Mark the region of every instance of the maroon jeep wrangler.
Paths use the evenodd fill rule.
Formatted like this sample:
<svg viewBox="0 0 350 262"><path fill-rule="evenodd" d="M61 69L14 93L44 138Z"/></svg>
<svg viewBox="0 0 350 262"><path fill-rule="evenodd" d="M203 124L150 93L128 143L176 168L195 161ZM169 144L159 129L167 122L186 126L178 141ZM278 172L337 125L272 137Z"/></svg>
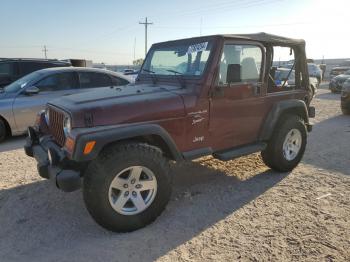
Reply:
<svg viewBox="0 0 350 262"><path fill-rule="evenodd" d="M218 35L178 40L154 44L148 53L135 84L122 87L110 87L96 91L68 96L48 103L45 111L38 116L37 125L28 129L28 136L25 148L26 154L37 159L39 176L52 180L57 187L68 192L82 187L84 199L88 210L97 223L110 230L121 232L136 230L154 221L164 209L171 195L172 179L169 169L169 161L190 160L208 155L224 161L261 151L262 159L270 168L282 172L291 171L301 161L307 141L307 132L312 130L308 118L315 116L314 108L310 107L310 92L304 41L260 33L248 35ZM285 84L276 86L273 74L274 49L276 47L286 47L295 58L290 71L294 70L296 77L294 86Z"/></svg>

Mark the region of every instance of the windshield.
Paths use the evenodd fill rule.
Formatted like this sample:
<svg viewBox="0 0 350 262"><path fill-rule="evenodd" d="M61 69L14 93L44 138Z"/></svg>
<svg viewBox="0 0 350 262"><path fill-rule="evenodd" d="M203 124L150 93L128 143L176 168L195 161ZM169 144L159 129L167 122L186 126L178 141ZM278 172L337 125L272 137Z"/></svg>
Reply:
<svg viewBox="0 0 350 262"><path fill-rule="evenodd" d="M189 44L178 44L170 46L151 49L150 53L147 57L142 70L142 73L147 74L166 75L170 75L179 74L189 76L198 76L202 75L206 66L211 50L212 46L212 42L207 41L205 42L193 42Z"/></svg>
<svg viewBox="0 0 350 262"><path fill-rule="evenodd" d="M33 72L17 80L4 88L4 91L8 93L15 93L19 91L21 89L25 87L26 87L27 83L31 80L35 78L41 74L37 72Z"/></svg>

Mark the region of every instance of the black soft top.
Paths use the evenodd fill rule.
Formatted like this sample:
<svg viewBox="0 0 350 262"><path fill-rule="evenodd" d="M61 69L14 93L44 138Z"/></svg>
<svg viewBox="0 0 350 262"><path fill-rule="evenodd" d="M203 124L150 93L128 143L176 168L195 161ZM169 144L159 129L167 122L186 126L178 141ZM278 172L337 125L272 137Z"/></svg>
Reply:
<svg viewBox="0 0 350 262"><path fill-rule="evenodd" d="M260 42L266 45L271 44L275 45L288 46L299 46L304 47L306 42L302 39L295 39L261 32L262 33L246 34L229 34L213 35L197 37L185 39L182 39L170 41L154 44L155 46L160 45L170 45L179 41L185 41L183 42L194 41L205 41L211 39L224 38L224 39L247 40L255 41Z"/></svg>
<svg viewBox="0 0 350 262"><path fill-rule="evenodd" d="M302 39L297 39L289 38L281 36L260 32L262 33L246 34L234 34L222 35L226 38L242 39L255 41L262 42L266 44L271 44L290 45L300 45L304 46L306 42Z"/></svg>

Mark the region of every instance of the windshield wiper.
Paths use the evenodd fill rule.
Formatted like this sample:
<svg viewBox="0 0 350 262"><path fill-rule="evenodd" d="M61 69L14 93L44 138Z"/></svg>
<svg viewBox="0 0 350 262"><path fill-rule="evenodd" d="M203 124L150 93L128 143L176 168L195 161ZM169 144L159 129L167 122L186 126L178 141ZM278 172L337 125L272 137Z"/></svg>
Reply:
<svg viewBox="0 0 350 262"><path fill-rule="evenodd" d="M142 68L142 72L143 71L150 73L151 77L152 77L152 81L154 85L156 84L158 80L155 74L155 72L147 69Z"/></svg>
<svg viewBox="0 0 350 262"><path fill-rule="evenodd" d="M165 70L172 73L174 73L174 74L178 80L182 88L185 88L186 86L186 82L183 76L183 73L173 70Z"/></svg>

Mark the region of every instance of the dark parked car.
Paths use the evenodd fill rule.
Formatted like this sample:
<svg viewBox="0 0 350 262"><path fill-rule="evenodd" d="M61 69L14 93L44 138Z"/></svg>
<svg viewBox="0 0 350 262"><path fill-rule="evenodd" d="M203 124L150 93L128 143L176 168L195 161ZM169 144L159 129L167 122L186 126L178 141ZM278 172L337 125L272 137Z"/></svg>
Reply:
<svg viewBox="0 0 350 262"><path fill-rule="evenodd" d="M330 76L332 78L345 73L346 71L350 70L350 66L338 66L340 67L335 67L331 69Z"/></svg>
<svg viewBox="0 0 350 262"><path fill-rule="evenodd" d="M343 114L349 115L350 113L350 79L349 79L345 81L342 88L341 97L341 107Z"/></svg>
<svg viewBox="0 0 350 262"><path fill-rule="evenodd" d="M117 231L131 231L143 227L156 219L164 209L170 198L173 179L169 170L169 162L195 159L207 155L212 155L216 158L224 161L252 153L261 151L263 161L274 170L286 172L295 168L302 159L306 145L308 131L312 129L308 118L314 116L314 108L309 106L310 93L304 41L262 33L247 35L218 35L185 39L154 44L149 51L134 86L126 88L112 88L64 97L48 103L46 110L38 119L37 125L28 129L29 136L25 148L26 154L37 159L39 175L49 179L63 191L74 191L83 185L83 196L88 210L97 223L110 230ZM273 47L279 46L293 49L296 58L294 64L296 80L294 88L270 93L269 83L274 85L274 81L268 81L274 57Z"/></svg>
<svg viewBox="0 0 350 262"><path fill-rule="evenodd" d="M43 109L48 101L58 97L83 92L95 90L102 92L101 88L104 87L120 86L128 84L134 81L129 78L121 74L110 71L89 68L67 67L57 68L43 69L32 73L23 77L9 85L0 91L0 142L10 135L20 135L26 132L27 127L34 124L37 113Z"/></svg>
<svg viewBox="0 0 350 262"><path fill-rule="evenodd" d="M341 92L342 88L343 85L346 80L350 78L350 70L348 70L341 74L332 78L329 84L329 88L333 93L337 93Z"/></svg>
<svg viewBox="0 0 350 262"><path fill-rule="evenodd" d="M28 74L38 70L46 68L59 67L67 67L72 65L69 62L56 60L36 59L18 59L0 58L0 88L1 88L7 85Z"/></svg>

